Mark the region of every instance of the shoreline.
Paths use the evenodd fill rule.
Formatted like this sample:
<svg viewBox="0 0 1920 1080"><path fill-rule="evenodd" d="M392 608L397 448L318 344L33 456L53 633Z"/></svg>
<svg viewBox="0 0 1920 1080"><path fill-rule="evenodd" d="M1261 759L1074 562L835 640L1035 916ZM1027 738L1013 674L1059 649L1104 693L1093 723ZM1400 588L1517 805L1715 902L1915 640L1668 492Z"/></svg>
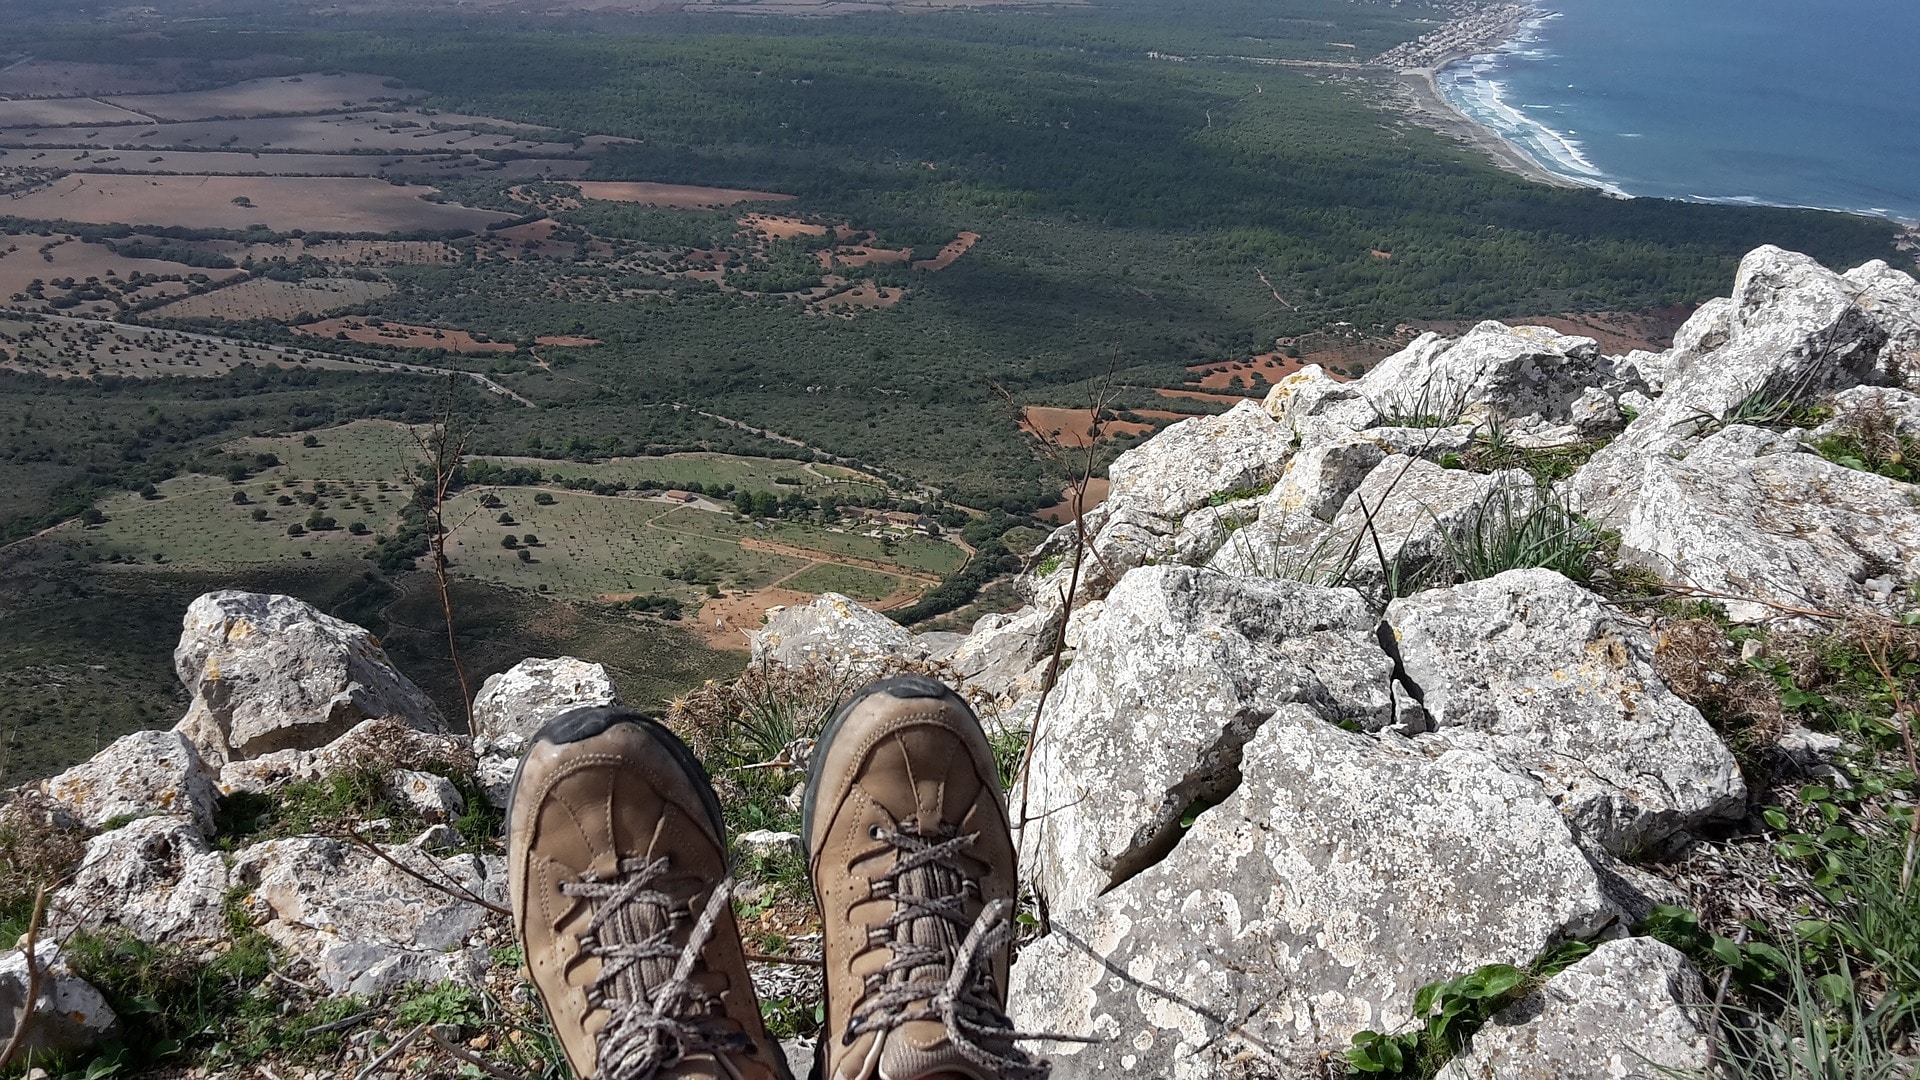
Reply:
<svg viewBox="0 0 1920 1080"><path fill-rule="evenodd" d="M1446 24L1428 34L1380 55L1372 62L1394 67L1393 79L1399 90L1399 111L1421 125L1452 138L1489 157L1497 167L1537 183L1564 188L1593 187L1545 167L1498 131L1476 120L1446 98L1438 84L1438 76L1450 65L1495 51L1518 36L1527 23L1548 13L1529 4L1504 6L1479 11Z"/></svg>

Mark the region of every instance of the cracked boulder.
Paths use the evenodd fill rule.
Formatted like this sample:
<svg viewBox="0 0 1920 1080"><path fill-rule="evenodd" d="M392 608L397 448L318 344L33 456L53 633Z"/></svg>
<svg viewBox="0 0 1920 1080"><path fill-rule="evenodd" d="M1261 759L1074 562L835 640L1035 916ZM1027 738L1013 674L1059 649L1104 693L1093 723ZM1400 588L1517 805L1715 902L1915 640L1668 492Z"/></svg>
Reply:
<svg viewBox="0 0 1920 1080"><path fill-rule="evenodd" d="M1697 970L1676 949L1650 938L1628 938L1601 943L1594 951L1490 1019L1473 1036L1468 1048L1440 1071L1438 1080L1662 1080L1666 1077L1704 1075L1710 1066L1710 1004Z"/></svg>
<svg viewBox="0 0 1920 1080"><path fill-rule="evenodd" d="M1279 474L1293 450L1292 434L1257 404L1248 400L1217 416L1199 416L1171 425L1144 443L1120 455L1109 467L1110 490L1107 503L1173 521L1206 504L1216 493L1271 483Z"/></svg>
<svg viewBox="0 0 1920 1080"><path fill-rule="evenodd" d="M178 816L148 817L90 839L70 882L51 896L49 925L64 930L83 927L96 932L118 927L147 943L212 942L226 937L225 903L228 878L224 856L211 849L194 821Z"/></svg>
<svg viewBox="0 0 1920 1080"><path fill-rule="evenodd" d="M1405 591L1405 585L1451 558L1454 547L1469 543L1475 531L1501 528L1507 521L1522 520L1540 504L1536 481L1519 469L1486 474L1443 468L1427 460L1396 455L1383 459L1345 501L1325 542L1342 553L1349 564L1340 580L1369 593ZM1399 578L1398 589L1390 589L1389 575Z"/></svg>
<svg viewBox="0 0 1920 1080"><path fill-rule="evenodd" d="M1178 839L1181 821L1193 807L1223 798L1238 780L1241 746L1283 704L1309 704L1325 722L1375 730L1393 722L1392 664L1375 637L1376 620L1356 592L1284 580L1254 581L1196 568L1163 566L1132 571L1106 598L1098 615L1075 628L1075 661L1054 689L1036 743L1025 800L1028 816L1044 815L1040 826L1022 839L1023 867L1055 912L1077 907L1156 860Z"/></svg>
<svg viewBox="0 0 1920 1080"><path fill-rule="evenodd" d="M464 892L502 907L508 902L503 858L433 851L434 841L448 838L444 827L436 827L411 843L380 846L388 856L446 887L434 889L356 844L327 837L298 837L265 842L238 853L232 869L232 883L247 890L241 903L260 929L280 947L312 964L319 980L333 993L374 996L410 983L473 982L485 970L489 957L478 933L489 913L481 905L455 894Z"/></svg>
<svg viewBox="0 0 1920 1080"><path fill-rule="evenodd" d="M1482 755L1458 750L1432 759L1398 736L1343 732L1306 704L1283 704L1263 718L1239 753L1240 784L1201 813L1167 856L1103 894L1052 907L1050 932L1024 947L1010 978L1010 1014L1018 1028L1098 1037L1099 1043L1049 1045L1055 1080L1121 1076L1191 1080L1224 1076L1306 1075L1363 1029L1391 1030L1405 1024L1419 987L1493 962L1523 966L1561 940L1598 932L1616 917L1592 866L1541 786ZM1192 716L1183 687L1170 680L1159 693L1172 701L1163 714L1108 719L1109 731L1062 734L1061 743L1097 742L1103 753L1071 782L1055 772L1054 793L1028 811L1037 816L1078 801L1078 816L1127 807L1127 756L1155 757L1165 744L1217 731L1213 719ZM1073 837L1051 834L1060 819L1049 815L1030 824L1022 843L1072 850ZM1188 649L1231 653L1203 631Z"/></svg>
<svg viewBox="0 0 1920 1080"><path fill-rule="evenodd" d="M1880 378L1890 383L1920 390L1920 285L1911 275L1892 268L1883 261L1873 260L1842 275L1846 286L1855 300L1886 332L1887 338L1878 355L1876 366Z"/></svg>
<svg viewBox="0 0 1920 1080"><path fill-rule="evenodd" d="M416 685L398 672L369 631L326 615L293 597L227 590L202 595L188 608L174 659L179 679L194 697L188 712L175 729L191 739L203 758L214 766L288 749L309 750L322 747L364 720L386 716L423 731L443 731L446 726L437 708Z"/></svg>
<svg viewBox="0 0 1920 1080"><path fill-rule="evenodd" d="M1404 669L1436 733L1416 741L1425 748L1468 749L1506 762L1515 772L1537 778L1577 832L1617 856L1645 851L1683 829L1744 811L1746 791L1733 756L1696 709L1670 691L1653 668L1653 643L1646 628L1619 615L1599 597L1549 569L1518 570L1393 601L1384 616Z"/></svg>
<svg viewBox="0 0 1920 1080"><path fill-rule="evenodd" d="M98 829L113 819L159 814L180 815L190 820L203 833L211 834L218 792L213 774L189 739L174 731L147 730L126 735L81 764L45 782L45 795L68 808L87 828Z"/></svg>
<svg viewBox="0 0 1920 1080"><path fill-rule="evenodd" d="M1650 568L1665 579L1729 598L1720 602L1734 621L1754 622L1783 617L1782 607L1899 615L1900 585L1920 578L1920 487L1831 462L1804 449L1795 436L1736 424L1706 438L1683 457L1658 455L1643 464L1637 489L1623 511L1605 521L1620 533L1620 560Z"/></svg>

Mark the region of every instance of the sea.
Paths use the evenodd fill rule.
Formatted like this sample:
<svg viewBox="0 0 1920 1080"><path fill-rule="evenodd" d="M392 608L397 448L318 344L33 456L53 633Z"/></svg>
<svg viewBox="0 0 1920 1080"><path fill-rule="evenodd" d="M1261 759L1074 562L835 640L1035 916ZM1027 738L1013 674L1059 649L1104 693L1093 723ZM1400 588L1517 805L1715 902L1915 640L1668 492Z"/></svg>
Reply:
<svg viewBox="0 0 1920 1080"><path fill-rule="evenodd" d="M1620 195L1835 209L1920 224L1920 0L1555 0L1498 49L1448 65L1436 79L1443 94L1466 115L1497 133L1552 173Z"/></svg>

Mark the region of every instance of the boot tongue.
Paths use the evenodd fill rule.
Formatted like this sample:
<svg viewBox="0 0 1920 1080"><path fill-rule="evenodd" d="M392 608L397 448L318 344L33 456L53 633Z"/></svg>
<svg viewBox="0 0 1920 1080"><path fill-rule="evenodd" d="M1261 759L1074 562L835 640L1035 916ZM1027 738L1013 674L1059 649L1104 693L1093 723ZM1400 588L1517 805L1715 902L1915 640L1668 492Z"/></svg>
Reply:
<svg viewBox="0 0 1920 1080"><path fill-rule="evenodd" d="M631 901L612 912L601 925L599 936L604 945L635 945L667 930L671 922L670 912L656 905ZM678 959L677 954L668 956L642 959L629 966L614 980L618 987L617 996L630 1003L651 1003L650 988L657 987L670 978Z"/></svg>
<svg viewBox="0 0 1920 1080"><path fill-rule="evenodd" d="M942 1021L918 1020L901 1024L884 1034L885 1043L879 1060L876 1080L912 1080L937 1075L990 1080L954 1046ZM895 932L897 941L944 959L944 963L921 963L894 976L897 980L944 986L957 955L964 933L947 920L931 914L908 921ZM960 896L965 887L956 868L935 862L902 873L895 884L897 893L929 899ZM930 842L939 842L940 830L927 829L920 834ZM917 1006L931 1004L924 1000L913 1003Z"/></svg>

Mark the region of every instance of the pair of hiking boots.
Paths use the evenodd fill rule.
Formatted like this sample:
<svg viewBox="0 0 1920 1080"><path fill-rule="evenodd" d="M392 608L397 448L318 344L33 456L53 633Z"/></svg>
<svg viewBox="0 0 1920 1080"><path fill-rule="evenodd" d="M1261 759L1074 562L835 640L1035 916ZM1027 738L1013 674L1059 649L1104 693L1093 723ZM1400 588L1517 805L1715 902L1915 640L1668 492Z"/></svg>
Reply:
<svg viewBox="0 0 1920 1080"><path fill-rule="evenodd" d="M728 850L718 801L689 748L656 722L622 709L584 707L557 717L537 735L516 776L509 821L510 890L527 968L574 1071L592 1080L715 1077L731 1080L789 1080L787 1061L764 1027L731 907ZM1016 876L1007 815L990 748L972 711L946 687L921 677L899 677L872 684L843 703L815 746L803 805L803 837L823 925L827 1015L812 1074L817 1080L1044 1080L1047 1067L1016 1048L1004 1010Z"/></svg>

